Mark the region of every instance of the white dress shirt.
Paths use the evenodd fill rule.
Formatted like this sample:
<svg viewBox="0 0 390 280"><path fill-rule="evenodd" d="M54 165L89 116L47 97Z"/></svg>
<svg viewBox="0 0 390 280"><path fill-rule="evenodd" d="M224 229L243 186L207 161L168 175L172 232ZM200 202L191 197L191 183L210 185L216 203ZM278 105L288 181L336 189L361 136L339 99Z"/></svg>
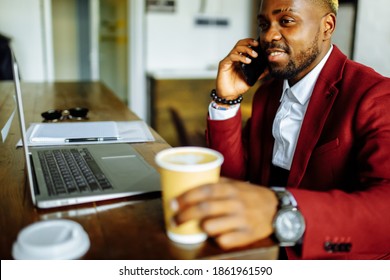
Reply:
<svg viewBox="0 0 390 280"><path fill-rule="evenodd" d="M331 46L330 50L317 66L296 84L292 87L290 87L287 80L284 80L283 93L280 101L281 103L274 120L272 132L275 139L272 163L275 165L285 169L290 170L299 134L304 116L315 85L319 75L330 55L334 46ZM209 115L211 120L224 120L235 116L241 106L235 106L229 110L220 110L213 108L210 103L209 110Z"/></svg>

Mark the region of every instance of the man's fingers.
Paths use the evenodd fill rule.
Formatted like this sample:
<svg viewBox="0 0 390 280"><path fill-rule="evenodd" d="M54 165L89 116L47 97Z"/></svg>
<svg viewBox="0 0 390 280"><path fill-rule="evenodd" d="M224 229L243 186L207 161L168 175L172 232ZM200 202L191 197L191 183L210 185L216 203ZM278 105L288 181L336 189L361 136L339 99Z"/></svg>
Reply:
<svg viewBox="0 0 390 280"><path fill-rule="evenodd" d="M236 43L235 47L244 46L249 46L254 47L258 46L259 42L256 40L252 38L247 38L245 39L240 40Z"/></svg>
<svg viewBox="0 0 390 280"><path fill-rule="evenodd" d="M223 216L228 216L237 213L241 212L243 209L243 205L236 200L230 199L225 200L208 200L191 205L182 209L179 214L175 215L175 221L178 225L194 219L199 220L206 220L214 217Z"/></svg>
<svg viewBox="0 0 390 280"><path fill-rule="evenodd" d="M247 64L248 64L252 61L251 58L248 57L244 55L240 54L231 54L231 60L235 62L241 62Z"/></svg>
<svg viewBox="0 0 390 280"><path fill-rule="evenodd" d="M257 57L258 55L256 51L251 48L247 46L242 46L234 48L230 54L233 55L244 55L244 56L248 55L252 57Z"/></svg>
<svg viewBox="0 0 390 280"><path fill-rule="evenodd" d="M179 208L172 210L176 211L183 208L189 207L187 206L192 205L209 200L228 198L234 197L237 191L228 183L218 183L216 184L209 184L194 188L177 197L173 203L175 205Z"/></svg>
<svg viewBox="0 0 390 280"><path fill-rule="evenodd" d="M243 230L247 227L242 216L235 214L231 214L233 215L221 216L217 217L208 219L203 222L202 225L203 230L210 236L214 237L230 232L239 230Z"/></svg>
<svg viewBox="0 0 390 280"><path fill-rule="evenodd" d="M260 238L250 232L244 230L242 231L234 231L227 233L221 235L216 238L215 239L219 246L224 249L226 250L239 247L245 246L257 240L260 240Z"/></svg>

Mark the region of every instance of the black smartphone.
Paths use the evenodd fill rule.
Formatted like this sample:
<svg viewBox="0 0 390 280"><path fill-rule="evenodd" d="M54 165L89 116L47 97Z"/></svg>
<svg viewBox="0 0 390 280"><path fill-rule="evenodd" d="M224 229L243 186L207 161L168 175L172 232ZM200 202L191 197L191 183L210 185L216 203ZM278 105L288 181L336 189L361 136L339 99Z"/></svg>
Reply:
<svg viewBox="0 0 390 280"><path fill-rule="evenodd" d="M259 43L258 47L254 48L255 51L259 54L257 58L250 57L252 60L250 64L241 63L240 67L246 82L249 86L253 86L256 82L260 76L265 70L267 66L267 60L266 55L261 49Z"/></svg>

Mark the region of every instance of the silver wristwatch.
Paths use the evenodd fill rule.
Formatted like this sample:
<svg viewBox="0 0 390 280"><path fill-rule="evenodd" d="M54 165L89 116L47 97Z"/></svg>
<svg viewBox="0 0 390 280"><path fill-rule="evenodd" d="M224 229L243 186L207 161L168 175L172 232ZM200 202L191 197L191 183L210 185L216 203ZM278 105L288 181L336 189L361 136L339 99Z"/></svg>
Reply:
<svg viewBox="0 0 390 280"><path fill-rule="evenodd" d="M301 213L298 209L296 200L290 192L283 187L270 187L275 193L278 199L279 203L278 210L274 218L273 222L274 234L280 244L279 245L284 247L289 246L293 246L300 242L302 238L305 231L305 221Z"/></svg>

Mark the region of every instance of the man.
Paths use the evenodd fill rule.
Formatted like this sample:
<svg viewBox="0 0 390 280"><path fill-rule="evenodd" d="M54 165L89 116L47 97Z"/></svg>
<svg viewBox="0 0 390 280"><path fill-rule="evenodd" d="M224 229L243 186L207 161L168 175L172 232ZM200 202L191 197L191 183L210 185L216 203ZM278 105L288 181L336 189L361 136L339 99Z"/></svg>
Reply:
<svg viewBox="0 0 390 280"><path fill-rule="evenodd" d="M264 82L254 97L252 115L241 135L241 116L239 105L226 105L226 100L240 101L239 96L249 89L238 67L241 62L247 64L259 54L252 50L259 44L251 38L239 41L227 57L220 62L214 97L219 96L218 102L210 104L207 135L209 146L221 152L226 157L221 173L231 179L223 178L219 183L199 187L182 195L172 204L177 212L175 223L181 223L195 218L200 219L203 230L225 249L243 246L275 234L281 245L286 246L287 258L324 259L349 259L390 258L390 155L390 79L383 77L369 68L349 60L330 41L336 25L338 0L263 0L259 9L260 45L267 57L269 74L272 78ZM286 188L272 189L268 186L281 186Z"/></svg>

